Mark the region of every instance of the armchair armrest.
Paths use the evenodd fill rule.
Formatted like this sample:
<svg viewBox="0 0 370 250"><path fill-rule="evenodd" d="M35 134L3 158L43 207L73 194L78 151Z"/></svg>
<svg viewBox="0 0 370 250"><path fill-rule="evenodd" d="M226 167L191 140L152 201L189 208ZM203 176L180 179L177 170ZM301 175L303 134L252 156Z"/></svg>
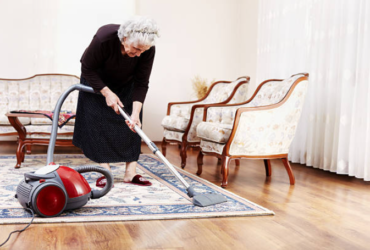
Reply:
<svg viewBox="0 0 370 250"><path fill-rule="evenodd" d="M187 126L185 130L184 135L190 142L196 140L197 136L196 131L196 129L198 125L202 120L203 115L203 111L202 109L204 108L205 104L197 104L192 106L190 114L190 118Z"/></svg>

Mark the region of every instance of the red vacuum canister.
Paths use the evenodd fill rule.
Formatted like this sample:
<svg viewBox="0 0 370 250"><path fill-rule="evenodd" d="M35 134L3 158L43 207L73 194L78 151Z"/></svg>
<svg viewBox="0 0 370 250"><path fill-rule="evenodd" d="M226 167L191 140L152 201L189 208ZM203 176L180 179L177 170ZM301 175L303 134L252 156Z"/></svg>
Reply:
<svg viewBox="0 0 370 250"><path fill-rule="evenodd" d="M74 169L66 166L61 166L50 163L49 165L41 168L35 172L24 173L24 178L18 186L17 191L15 196L23 207L32 209L34 212L43 217L54 217L59 215L64 211L79 208L85 205L90 198L94 199L102 197L109 192L113 185L113 175L106 169L95 166L88 166L78 167ZM86 180L81 174L87 172L97 172L102 173L106 178L107 184L102 190L92 190Z"/></svg>

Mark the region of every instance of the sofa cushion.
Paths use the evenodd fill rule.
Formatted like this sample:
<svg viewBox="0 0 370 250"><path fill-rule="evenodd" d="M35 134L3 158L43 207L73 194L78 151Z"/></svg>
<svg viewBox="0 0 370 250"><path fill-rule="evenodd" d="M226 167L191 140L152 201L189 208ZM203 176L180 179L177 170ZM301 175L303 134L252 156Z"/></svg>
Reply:
<svg viewBox="0 0 370 250"><path fill-rule="evenodd" d="M221 143L226 143L230 136L232 129L233 124L226 124L207 122L201 122L197 127L197 136L205 140Z"/></svg>
<svg viewBox="0 0 370 250"><path fill-rule="evenodd" d="M166 116L162 121L162 125L165 129L177 131L185 131L186 127L187 128L189 121L189 119L184 117L169 115L171 116Z"/></svg>
<svg viewBox="0 0 370 250"><path fill-rule="evenodd" d="M31 125L26 125L25 127L27 132L29 133L33 133L37 132L42 133L50 133L51 129L51 126ZM4 125L0 125L0 134L4 134L15 133L17 132L12 126ZM75 127L70 125L66 125L61 128L58 128L57 134L64 133L73 133ZM34 134L32 135L28 135L27 138L48 138L51 136L47 134L46 135L40 134ZM58 134L57 139L72 139L72 135L67 135L69 136L63 135L59 135Z"/></svg>
<svg viewBox="0 0 370 250"><path fill-rule="evenodd" d="M19 82L15 81L4 80L0 80L0 125L10 125L8 118L4 115L8 112L12 110L16 110L29 106L29 83L19 84ZM30 118L26 117L20 117L19 119L22 124L30 124Z"/></svg>
<svg viewBox="0 0 370 250"><path fill-rule="evenodd" d="M50 125L52 124L52 120L51 120L46 117L44 118L31 118L31 124L34 125ZM74 125L75 123L75 119L71 119L65 124L68 125Z"/></svg>
<svg viewBox="0 0 370 250"><path fill-rule="evenodd" d="M5 134L14 133L18 132L12 127L14 126L8 125L0 125L0 134Z"/></svg>
<svg viewBox="0 0 370 250"><path fill-rule="evenodd" d="M52 128L51 126L35 125L27 125L25 127L28 133L50 133ZM58 134L63 133L73 133L74 131L74 126L68 125L66 125L61 128L58 128L57 132ZM31 134L26 137L28 138L50 138L50 135L48 134ZM72 139L73 136L71 135L57 135L57 139Z"/></svg>

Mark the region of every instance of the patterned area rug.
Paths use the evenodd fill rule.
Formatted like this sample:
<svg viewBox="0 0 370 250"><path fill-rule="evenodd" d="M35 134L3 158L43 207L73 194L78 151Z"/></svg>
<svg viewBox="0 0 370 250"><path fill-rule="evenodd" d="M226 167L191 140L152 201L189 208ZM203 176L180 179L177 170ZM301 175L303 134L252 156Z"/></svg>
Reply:
<svg viewBox="0 0 370 250"><path fill-rule="evenodd" d="M196 191L200 193L215 192L221 194L227 198L228 202L206 207L198 207L193 205L181 183L172 174L165 165L160 162L154 155L141 155L138 163L138 173L152 182L153 186L140 186L124 183L123 178L125 167L124 163L115 164L111 166L114 176L114 188L105 196L99 199L91 200L82 208L66 212L55 218L46 218L36 217L34 223L78 222L95 221L116 221L170 219L215 217L232 216L244 216L273 215L273 212L219 187L203 179L177 168L186 181L195 187ZM46 164L46 155L28 155L20 169L15 169L16 160L15 156L0 156L0 175L2 179L0 183L0 224L25 223L30 222L30 214L22 208L14 196L18 185L26 172L34 171ZM82 155L54 155L54 161L58 164L73 167L85 165L96 165ZM92 172L83 174L91 187L95 189L95 181L101 174Z"/></svg>

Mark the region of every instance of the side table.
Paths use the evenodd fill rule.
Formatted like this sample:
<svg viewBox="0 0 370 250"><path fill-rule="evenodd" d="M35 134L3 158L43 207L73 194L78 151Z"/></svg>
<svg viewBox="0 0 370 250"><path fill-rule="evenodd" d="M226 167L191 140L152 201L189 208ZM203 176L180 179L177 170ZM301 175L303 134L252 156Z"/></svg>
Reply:
<svg viewBox="0 0 370 250"><path fill-rule="evenodd" d="M17 161L15 168L20 168L22 162L24 162L25 155L25 151L26 145L28 149L26 153L31 153L30 148L33 145L49 145L49 138L31 138L30 135L37 134L46 134L39 132L41 133L36 132L32 133L27 133L26 127L20 122L18 118L21 117L38 118L42 118L49 119L41 114L35 114L13 113L7 113L6 115L10 123L16 130L18 134L18 144L16 153ZM73 146L72 139L63 139L57 138L55 146ZM68 133L62 133L57 135L69 136L73 135L73 131Z"/></svg>

